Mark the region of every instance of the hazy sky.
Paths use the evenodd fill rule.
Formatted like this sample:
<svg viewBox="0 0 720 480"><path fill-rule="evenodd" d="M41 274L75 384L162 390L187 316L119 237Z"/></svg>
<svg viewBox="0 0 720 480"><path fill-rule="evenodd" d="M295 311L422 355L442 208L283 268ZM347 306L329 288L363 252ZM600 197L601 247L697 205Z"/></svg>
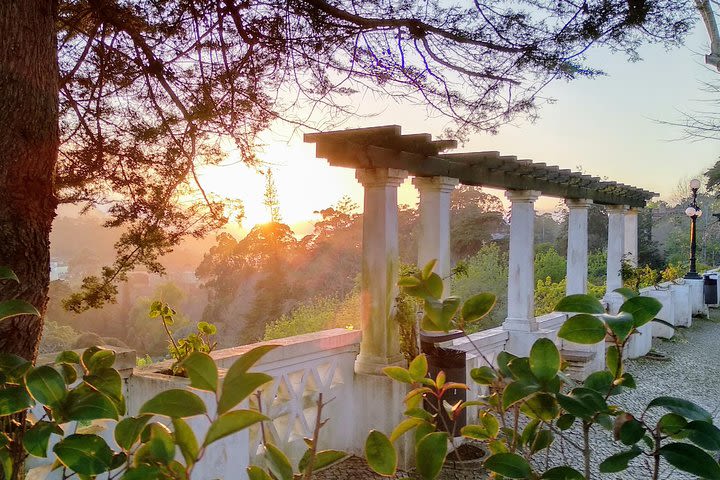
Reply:
<svg viewBox="0 0 720 480"><path fill-rule="evenodd" d="M701 110L708 95L701 91L701 81L720 81L720 74L704 65L703 56L708 50L707 33L699 24L684 47L668 51L661 47L646 47L641 50L642 61L630 64L624 56L598 50L589 53L592 65L605 71L608 76L552 84L544 93L558 102L543 107L536 123L520 122L502 127L498 135L475 134L459 151L498 150L502 153L574 169L580 167L588 173L659 192L662 199L671 200L678 183L699 175L720 158L720 142L675 140L682 136L680 128L658 124L658 120L672 121L681 119L680 111ZM260 157L272 165L284 222L296 224L313 218L313 211L332 205L344 195L350 195L358 204L362 205L362 189L354 179L354 170L329 167L325 161L314 157L314 146L303 144L300 138L276 135L268 137L268 145ZM216 193L243 199L246 208L245 228L268 218L263 205L264 177L236 164L230 166L216 167L204 174L205 183ZM377 117L353 119L343 124L342 128L400 124L404 133L428 133L439 135L446 123L441 119L429 119L424 108L368 102ZM401 187L400 202L414 204L417 198L413 187L407 182ZM557 199L540 199L538 208L551 211Z"/></svg>

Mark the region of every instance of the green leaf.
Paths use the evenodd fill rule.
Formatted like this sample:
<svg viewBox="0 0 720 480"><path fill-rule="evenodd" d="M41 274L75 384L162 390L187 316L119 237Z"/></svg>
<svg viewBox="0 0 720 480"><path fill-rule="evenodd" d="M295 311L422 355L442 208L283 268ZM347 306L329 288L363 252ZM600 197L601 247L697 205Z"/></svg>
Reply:
<svg viewBox="0 0 720 480"><path fill-rule="evenodd" d="M493 369L488 366L483 366L476 368L471 369L471 377L474 381L480 385L489 385L493 383L496 379L496 375Z"/></svg>
<svg viewBox="0 0 720 480"><path fill-rule="evenodd" d="M560 301L555 307L554 311L561 312L566 312L590 314L602 314L606 311L598 299L591 295L583 294L568 295Z"/></svg>
<svg viewBox="0 0 720 480"><path fill-rule="evenodd" d="M0 266L0 280L9 280L13 281L17 283L21 283L20 282L13 270L6 266Z"/></svg>
<svg viewBox="0 0 720 480"><path fill-rule="evenodd" d="M326 468L346 458L348 454L344 452L336 450L323 450L316 453L315 460L313 466L313 471L316 472ZM298 465L300 472L304 472L307 467L307 462Z"/></svg>
<svg viewBox="0 0 720 480"><path fill-rule="evenodd" d="M407 369L397 366L383 367L383 373L394 380L404 383L408 383L411 384L416 382L414 377Z"/></svg>
<svg viewBox="0 0 720 480"><path fill-rule="evenodd" d="M633 418L623 422L619 430L619 440L624 444L630 446L635 444L641 440L645 434L646 430L643 424Z"/></svg>
<svg viewBox="0 0 720 480"><path fill-rule="evenodd" d="M85 385L82 385L69 392L63 404L61 411L66 420L76 420L81 421L86 420L109 419L117 420L119 414L116 405L109 398Z"/></svg>
<svg viewBox="0 0 720 480"><path fill-rule="evenodd" d="M512 377L512 373L508 367L509 362L513 360L518 357L505 351L502 351L497 355L496 360L498 367L499 371L501 372L503 376L508 377Z"/></svg>
<svg viewBox="0 0 720 480"><path fill-rule="evenodd" d="M605 340L606 331L604 322L592 315L583 313L569 318L560 328L557 335L559 337L572 342L582 344L595 344Z"/></svg>
<svg viewBox="0 0 720 480"><path fill-rule="evenodd" d="M635 327L639 327L651 321L659 313L662 308L662 303L656 299L651 297L642 297L638 296L626 300L620 308L619 312L626 312L632 315L634 319Z"/></svg>
<svg viewBox="0 0 720 480"><path fill-rule="evenodd" d="M228 411L237 405L265 384L274 380L270 375L263 373L249 372L234 370L232 366L228 371L223 381L222 390L218 404L218 413L222 414Z"/></svg>
<svg viewBox="0 0 720 480"><path fill-rule="evenodd" d="M620 312L617 316L611 315L602 315L600 316L606 323L610 331L617 337L620 342L624 342L628 337L635 326L635 322L633 316L626 312Z"/></svg>
<svg viewBox="0 0 720 480"><path fill-rule="evenodd" d="M280 480L293 480L293 469L286 455L274 445L269 443L264 445L266 450L265 452L271 473L276 476Z"/></svg>
<svg viewBox="0 0 720 480"><path fill-rule="evenodd" d="M398 287L417 287L421 285L421 279L415 276L411 275L407 275L400 278L398 282Z"/></svg>
<svg viewBox="0 0 720 480"><path fill-rule="evenodd" d="M96 435L77 434L73 434L61 440L53 449L59 460L62 464L72 471L85 475L97 475L109 471L113 460L113 452L102 438Z"/></svg>
<svg viewBox="0 0 720 480"><path fill-rule="evenodd" d="M496 302L496 295L489 293L480 293L469 298L465 301L462 307L461 314L462 318L465 323L469 323L477 321L486 316L493 308Z"/></svg>
<svg viewBox="0 0 720 480"><path fill-rule="evenodd" d="M26 385L29 392L36 401L44 405L53 406L60 404L65 397L67 393L64 377L55 369L47 365L43 365L29 371L26 375Z"/></svg>
<svg viewBox="0 0 720 480"><path fill-rule="evenodd" d="M514 379L532 383L536 383L537 381L530 368L529 359L528 357L519 357L515 358L508 363L508 368L512 373Z"/></svg>
<svg viewBox="0 0 720 480"><path fill-rule="evenodd" d="M432 259L422 268L421 277L423 279L428 279L431 274L437 263L437 259Z"/></svg>
<svg viewBox="0 0 720 480"><path fill-rule="evenodd" d="M240 431L262 421L269 420L269 418L253 410L235 410L219 416L210 426L205 439L203 446L206 446L220 439Z"/></svg>
<svg viewBox="0 0 720 480"><path fill-rule="evenodd" d="M681 415L686 418L692 420L700 420L712 423L712 415L704 409L690 401L679 398L666 396L662 396L654 399L649 403L647 409L655 407L662 407L674 413Z"/></svg>
<svg viewBox="0 0 720 480"><path fill-rule="evenodd" d="M546 338L541 338L534 343L531 349L529 359L529 365L532 372L535 377L542 382L546 382L554 378L560 369L560 354L556 346L553 341Z"/></svg>
<svg viewBox="0 0 720 480"><path fill-rule="evenodd" d="M55 359L55 363L81 364L80 357L77 352L69 350L71 351L64 351L58 354Z"/></svg>
<svg viewBox="0 0 720 480"><path fill-rule="evenodd" d="M77 376L77 371L74 365L66 363L61 363L58 365L61 370L63 377L65 381L66 385L70 385L74 384L77 380L78 374Z"/></svg>
<svg viewBox="0 0 720 480"><path fill-rule="evenodd" d="M617 377L622 373L620 360L621 362L620 352L617 346L613 345L607 348L606 355L606 366L613 376Z"/></svg>
<svg viewBox="0 0 720 480"><path fill-rule="evenodd" d="M176 455L175 441L169 429L165 425L158 422L152 422L147 425L141 435L141 441L144 442L136 452L135 457L135 462L140 463L144 462L151 463L159 462L165 464L172 461Z"/></svg>
<svg viewBox="0 0 720 480"><path fill-rule="evenodd" d="M528 462L522 456L512 453L499 453L490 456L484 463L485 468L504 477L516 479L525 479L530 478L531 472L531 468Z"/></svg>
<svg viewBox="0 0 720 480"><path fill-rule="evenodd" d="M13 317L23 315L27 315L40 316L40 314L36 308L26 301L18 299L5 300L7 301L0 302L0 321Z"/></svg>
<svg viewBox="0 0 720 480"><path fill-rule="evenodd" d="M257 466L249 466L247 470L249 480L273 480L268 473L264 471L264 470Z"/></svg>
<svg viewBox="0 0 720 480"><path fill-rule="evenodd" d="M602 370L593 373L587 377L583 383L584 386L604 395L608 393L614 387L613 384L614 378L611 372L606 370Z"/></svg>
<svg viewBox="0 0 720 480"><path fill-rule="evenodd" d="M376 430L372 430L367 437L365 445L365 454L368 464L373 471L381 475L390 476L395 474L397 467L397 454L391 442L386 435Z"/></svg>
<svg viewBox="0 0 720 480"><path fill-rule="evenodd" d="M540 387L534 384L529 384L522 381L516 381L508 384L505 388L502 395L503 409L506 410L511 406L521 400L538 391Z"/></svg>
<svg viewBox="0 0 720 480"><path fill-rule="evenodd" d="M114 438L119 447L126 451L130 450L131 448L139 438L145 426L150 419L152 415L144 415L137 417L127 417L121 420L116 426L114 432Z"/></svg>
<svg viewBox="0 0 720 480"><path fill-rule="evenodd" d="M26 431L23 437L23 445L26 451L32 455L39 457L47 457L47 451L50 437L52 433L62 436L64 434L63 429L53 422L43 421L39 421Z"/></svg>
<svg viewBox="0 0 720 480"><path fill-rule="evenodd" d="M639 448L635 447L630 450L615 454L607 458L598 466L601 473L614 473L623 471L627 469L630 461L639 456L643 452Z"/></svg>
<svg viewBox="0 0 720 480"><path fill-rule="evenodd" d="M682 416L674 413L669 413L662 416L658 422L658 426L661 432L670 435L676 435L680 433L685 427L688 423L686 419Z"/></svg>
<svg viewBox="0 0 720 480"><path fill-rule="evenodd" d="M671 465L683 471L700 477L705 479L716 480L720 479L720 467L713 457L699 448L693 445L682 443L673 443L662 446L659 450L659 454Z"/></svg>
<svg viewBox="0 0 720 480"><path fill-rule="evenodd" d="M206 406L202 399L195 394L186 390L176 389L170 389L160 393L143 404L139 411L140 414L152 414L161 415L173 418L178 417L188 417L206 413Z"/></svg>
<svg viewBox="0 0 720 480"><path fill-rule="evenodd" d="M10 382L19 383L26 373L28 371L32 368L32 364L21 357L3 352L0 352L0 373L4 373Z"/></svg>
<svg viewBox="0 0 720 480"><path fill-rule="evenodd" d="M720 429L712 424L704 421L695 420L686 425L685 430L688 434L688 439L692 442L705 450L716 451L720 450Z"/></svg>
<svg viewBox="0 0 720 480"><path fill-rule="evenodd" d="M196 463L199 451L198 443L194 433L185 420L178 418L173 418L172 421L174 431L173 435L175 442L178 446L188 466L190 466Z"/></svg>
<svg viewBox="0 0 720 480"><path fill-rule="evenodd" d="M552 468L543 473L543 475L539 478L547 480L585 480L585 477L581 473L574 469L570 467L564 466Z"/></svg>
<svg viewBox="0 0 720 480"><path fill-rule="evenodd" d="M208 354L201 352L193 352L178 365L185 370L190 380L191 387L197 388L205 391L216 392L218 384L218 370L212 358Z"/></svg>
<svg viewBox="0 0 720 480"><path fill-rule="evenodd" d="M549 430L545 429L539 431L533 440L530 446L530 450L532 454L534 454L544 449L549 448L554 440L554 434Z"/></svg>
<svg viewBox="0 0 720 480"><path fill-rule="evenodd" d="M92 373L102 369L111 368L115 361L116 355L114 351L97 347L91 347L84 352L81 358L82 363L89 372Z"/></svg>
<svg viewBox="0 0 720 480"><path fill-rule="evenodd" d="M420 380L426 377L428 370L428 365L427 358L424 354L420 354L411 361L408 370L412 378L416 380Z"/></svg>
<svg viewBox="0 0 720 480"><path fill-rule="evenodd" d="M403 435L414 428L425 422L425 420L414 417L410 417L412 418L407 418L400 422L393 430L389 438L391 442L394 442Z"/></svg>
<svg viewBox="0 0 720 480"><path fill-rule="evenodd" d="M636 292L631 289L623 287L622 288L618 288L612 291L619 294L625 298L626 299L637 297L638 295Z"/></svg>
<svg viewBox="0 0 720 480"><path fill-rule="evenodd" d="M597 413L605 413L608 409L607 405L602 396L595 391L584 387L579 387L572 390L569 395L558 394L557 399L561 407L574 416L586 419L590 418Z"/></svg>
<svg viewBox="0 0 720 480"><path fill-rule="evenodd" d="M557 419L556 423L556 427L562 431L566 430L572 427L576 419L575 415L567 414L563 414Z"/></svg>
<svg viewBox="0 0 720 480"><path fill-rule="evenodd" d="M448 439L448 434L445 432L435 432L427 435L420 440L416 446L416 465L417 471L423 479L434 480L439 473L443 465L447 453Z"/></svg>
<svg viewBox="0 0 720 480"><path fill-rule="evenodd" d="M4 389L0 389L0 416L8 415L22 411L32 406L33 402L26 389L21 386L11 385L7 385Z"/></svg>
<svg viewBox="0 0 720 480"><path fill-rule="evenodd" d="M10 453L7 447L2 447L0 450L0 467L2 467L0 470L4 475L4 479L12 479L13 461L10 455Z"/></svg>
<svg viewBox="0 0 720 480"><path fill-rule="evenodd" d="M122 400L123 396L122 391L122 379L118 371L113 368L103 368L97 370L93 373L84 377L84 381L100 392L106 395L118 403Z"/></svg>
<svg viewBox="0 0 720 480"><path fill-rule="evenodd" d="M526 399L524 403L521 406L521 411L530 418L537 419L547 422L550 422L556 418L560 413L560 409L557 401L553 395L545 392L537 392Z"/></svg>

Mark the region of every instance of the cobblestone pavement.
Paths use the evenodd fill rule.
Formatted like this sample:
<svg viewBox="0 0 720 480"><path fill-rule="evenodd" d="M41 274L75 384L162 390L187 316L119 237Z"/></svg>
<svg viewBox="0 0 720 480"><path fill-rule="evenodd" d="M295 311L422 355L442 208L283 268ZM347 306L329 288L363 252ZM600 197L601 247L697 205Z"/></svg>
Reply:
<svg viewBox="0 0 720 480"><path fill-rule="evenodd" d="M618 396L612 397L612 401L620 405L628 411L641 413L650 399L663 395L683 397L700 405L713 414L716 423L720 425L720 312L712 312L713 320L695 319L692 328L678 330L674 339L667 341L655 339L653 345L655 350L666 355L670 361L642 359L628 361L625 369L635 377L638 388ZM597 427L592 433L591 439L594 449L593 463L594 467L593 478L612 480L644 480L651 477L640 458L633 462L630 469L620 474L598 474L597 466L603 459L623 449L611 437L611 433ZM352 457L337 466L319 473L316 478L320 480L374 480L384 478L370 471L362 458ZM581 455L571 447L557 443L546 459L550 465L566 463L574 466L581 471L582 460ZM661 479L683 480L697 478L674 470L666 464ZM411 478L406 473L396 478ZM485 479L485 475L479 474L474 478ZM572 433L579 440L579 432Z"/></svg>

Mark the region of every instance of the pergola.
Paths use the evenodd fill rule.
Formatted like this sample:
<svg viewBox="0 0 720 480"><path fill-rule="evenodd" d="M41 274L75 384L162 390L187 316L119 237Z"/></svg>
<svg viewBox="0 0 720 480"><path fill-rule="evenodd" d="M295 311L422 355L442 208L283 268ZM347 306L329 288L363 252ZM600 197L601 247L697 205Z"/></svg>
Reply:
<svg viewBox="0 0 720 480"><path fill-rule="evenodd" d="M511 204L507 317L501 329L489 336L503 342L505 350L518 355L527 355L532 344L539 337L553 338L559 327L534 316L534 203L540 195L564 198L569 211L567 294L586 293L588 264L588 208L592 203L605 205L609 216L607 270L607 294L605 299L611 312L616 310L623 301L613 290L622 286L620 271L623 256L637 263L637 213L656 193L639 188L554 166L492 151L461 153L443 153L458 146L455 140L433 140L430 134L403 135L399 125L305 134L305 142L316 143L316 155L329 161L330 165L355 169L357 178L364 187L364 202L361 313L362 337L360 351L355 364L356 382L367 382L365 386L388 406L398 394L391 384L383 384L379 375L385 366L402 363L397 328L393 315L398 267L398 222L397 187L410 175L420 194L420 228L418 265L437 258L436 272L445 279L450 271L450 195L458 183L504 189ZM603 369L604 349L601 344L585 350L587 362L591 370ZM644 340L649 351L651 334L648 330ZM573 345L573 351L584 347ZM367 418L370 425L376 419Z"/></svg>

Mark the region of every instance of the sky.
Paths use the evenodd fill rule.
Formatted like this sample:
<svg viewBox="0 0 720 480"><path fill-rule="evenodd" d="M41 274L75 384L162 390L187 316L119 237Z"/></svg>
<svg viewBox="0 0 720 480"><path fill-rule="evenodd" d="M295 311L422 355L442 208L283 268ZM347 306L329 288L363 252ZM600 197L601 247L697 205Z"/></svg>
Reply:
<svg viewBox="0 0 720 480"><path fill-rule="evenodd" d="M543 93L557 102L541 107L540 118L533 123L520 121L502 127L497 135L475 134L456 151L498 150L504 155L512 155L566 168L580 169L587 173L658 192L661 199L671 202L679 184L697 176L720 159L720 142L681 140L681 128L658 123L681 120L680 111L702 110L707 94L701 91L701 81L720 81L720 73L704 64L704 54L709 51L707 33L699 22L684 46L668 51L662 46L646 46L639 51L643 61L630 63L624 55L597 50L589 54L590 64L607 72L606 76L551 84ZM273 172L283 220L301 234L310 230L310 221L317 217L313 212L333 205L346 194L362 207L362 189L354 177L354 170L328 166L326 160L315 158L313 144L304 144L299 134L270 133L263 139L266 146L257 154ZM241 199L245 206L244 230L268 220L269 214L263 203L265 181L262 175L233 161L231 154L228 165L208 168L202 172L202 180L208 190L220 195ZM446 123L443 119L429 118L423 108L369 101L367 113L378 113L375 117L350 119L339 128L353 128L395 124L401 125L404 133L428 133L439 135ZM407 180L399 189L399 202L411 205L417 204L417 193ZM539 211L553 211L559 199L541 198L536 205ZM502 191L487 190L501 197Z"/></svg>

